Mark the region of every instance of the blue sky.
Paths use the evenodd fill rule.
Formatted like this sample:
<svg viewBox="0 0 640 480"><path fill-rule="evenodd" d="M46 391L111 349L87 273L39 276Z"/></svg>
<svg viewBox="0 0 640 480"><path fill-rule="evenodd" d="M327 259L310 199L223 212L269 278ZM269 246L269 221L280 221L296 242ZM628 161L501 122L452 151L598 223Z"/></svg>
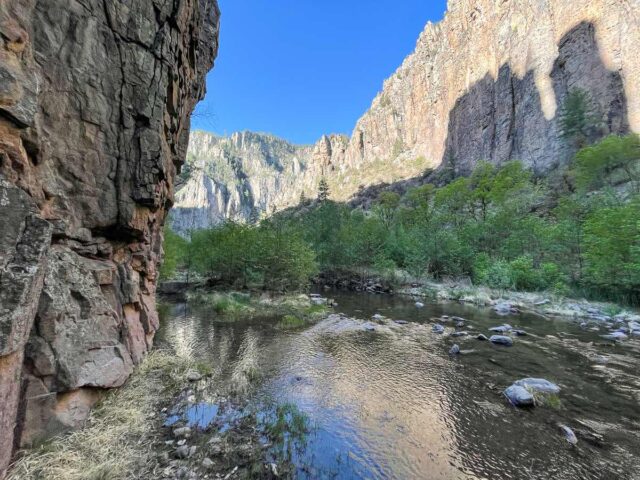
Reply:
<svg viewBox="0 0 640 480"><path fill-rule="evenodd" d="M243 130L249 130L272 133L296 143L313 143L324 133L351 133L357 119L366 111L377 92L381 89L383 80L391 75L414 48L418 37L428 20L439 21L446 10L446 0L219 0L222 13L220 52L214 69L207 77L208 96L198 105L191 127L223 134Z"/></svg>

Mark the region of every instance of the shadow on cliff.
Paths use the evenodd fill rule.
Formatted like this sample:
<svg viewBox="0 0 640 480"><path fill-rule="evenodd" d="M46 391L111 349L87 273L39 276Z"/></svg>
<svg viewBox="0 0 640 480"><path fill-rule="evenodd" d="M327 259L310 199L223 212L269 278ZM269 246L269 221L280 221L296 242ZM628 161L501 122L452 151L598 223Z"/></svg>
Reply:
<svg viewBox="0 0 640 480"><path fill-rule="evenodd" d="M489 74L473 85L458 99L450 112L445 150L440 166L433 172L391 184L380 184L361 189L350 202L354 206L367 206L381 191L390 190L401 194L409 188L429 182L441 183L454 177L469 174L480 159L498 165L510 160L520 160L540 176L570 162L576 149L562 139L558 119L558 113L570 91L577 88L589 93L598 115L602 115L602 123L589 140L595 141L611 133L622 134L629 132L627 102L622 77L618 71L611 71L604 65L596 39L596 30L593 24L584 22L577 25L563 36L558 45L558 54L550 76L557 109L554 118L547 119L543 110L541 95L531 70L520 79L506 63L501 67L495 79Z"/></svg>

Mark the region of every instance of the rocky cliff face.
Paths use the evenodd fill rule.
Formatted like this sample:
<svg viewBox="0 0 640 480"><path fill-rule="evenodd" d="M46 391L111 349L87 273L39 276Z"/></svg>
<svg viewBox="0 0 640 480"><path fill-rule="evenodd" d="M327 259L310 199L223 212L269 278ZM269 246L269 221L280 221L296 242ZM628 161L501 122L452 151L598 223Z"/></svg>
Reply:
<svg viewBox="0 0 640 480"><path fill-rule="evenodd" d="M125 0L103 1L49 0L6 0L0 3L0 216L3 228L0 234L0 472L1 477L14 447L28 444L40 437L80 423L99 390L121 385L151 345L158 322L154 298L157 263L161 256L161 228L173 198L174 178L185 157L191 111L204 92L204 78L217 53L218 11L215 0Z"/></svg>
<svg viewBox="0 0 640 480"><path fill-rule="evenodd" d="M204 226L223 218L246 218L253 207L263 212L283 208L297 202L302 192L312 197L321 176L326 174L334 200L348 200L363 186L397 182L422 175L425 171L446 165L457 174L467 174L480 159L498 164L515 158L542 174L572 158L573 149L560 139L558 112L571 89L578 88L588 91L603 122L599 134L640 132L640 56L634 52L640 41L640 0L594 0L578 4L565 0L451 0L443 22L427 25L418 40L415 51L386 82L367 113L358 121L349 141L327 137L315 144L315 158L308 148L286 153L281 160L292 167L281 171L274 167L280 157L259 160L268 170L253 169L257 158L255 153L234 149L234 180L230 184L227 176L207 176L206 168L179 192L178 225ZM202 153L199 143L192 151L194 160L228 165L230 161L226 153ZM299 159L299 173L293 169L292 155ZM242 136L227 141L236 144Z"/></svg>
<svg viewBox="0 0 640 480"><path fill-rule="evenodd" d="M469 172L478 160L487 160L497 164L515 158L542 173L569 159L572 153L559 138L557 114L569 91L575 87L587 90L597 105L603 124L601 134L640 131L640 84L636 79L640 71L640 57L633 52L640 39L640 2L636 0L595 0L578 4L564 0L452 0L442 23L428 25L419 38L415 51L387 81L368 112L358 121L345 156L347 168L365 171L382 159L386 159L387 169L374 168L373 182L393 182L396 167L404 174L413 168L413 176L428 167L435 168L447 161L459 173Z"/></svg>
<svg viewBox="0 0 640 480"><path fill-rule="evenodd" d="M201 229L217 224L227 219L238 221L249 221L270 213L299 203L301 196L309 198L315 197L320 179L325 175L330 176L334 163L349 142L347 137L338 135L324 136L315 146L297 146L271 135L248 132L236 133L228 137L221 137L205 132L193 132L190 139L186 164L181 175L183 180L177 188L175 208L171 211L171 223L174 230L184 233L191 229Z"/></svg>

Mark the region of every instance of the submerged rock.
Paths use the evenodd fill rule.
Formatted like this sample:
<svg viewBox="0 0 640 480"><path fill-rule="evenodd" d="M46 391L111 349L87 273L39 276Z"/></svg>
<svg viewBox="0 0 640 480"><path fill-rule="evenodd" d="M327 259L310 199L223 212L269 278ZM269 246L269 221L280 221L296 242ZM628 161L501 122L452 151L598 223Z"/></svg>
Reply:
<svg viewBox="0 0 640 480"><path fill-rule="evenodd" d="M518 336L528 336L528 333L524 330L513 330L513 334L514 333Z"/></svg>
<svg viewBox="0 0 640 480"><path fill-rule="evenodd" d="M508 324L503 324L503 325L495 327L490 328L489 331L501 333L506 333L512 330L512 326Z"/></svg>
<svg viewBox="0 0 640 480"><path fill-rule="evenodd" d="M432 328L432 332L440 334L444 332L445 331L445 327L439 324L435 324Z"/></svg>
<svg viewBox="0 0 640 480"><path fill-rule="evenodd" d="M505 397L509 400L512 405L520 407L529 406L534 406L534 397L527 389L522 386L514 384L503 391Z"/></svg>
<svg viewBox="0 0 640 480"><path fill-rule="evenodd" d="M625 333L618 331L609 334L603 335L601 335L601 337L608 340L617 341L624 340L628 339L628 337Z"/></svg>
<svg viewBox="0 0 640 480"><path fill-rule="evenodd" d="M460 354L461 351L459 345L455 344L454 344L450 350L449 353L451 355L455 355Z"/></svg>
<svg viewBox="0 0 640 480"><path fill-rule="evenodd" d="M494 335L489 338L489 339L491 343L498 344L508 346L512 346L514 342L512 338L508 336L500 335Z"/></svg>
<svg viewBox="0 0 640 480"><path fill-rule="evenodd" d="M450 335L453 337L456 337L467 336L469 333L466 331L460 331L456 332L454 332Z"/></svg>
<svg viewBox="0 0 640 480"><path fill-rule="evenodd" d="M548 394L558 394L560 391L560 387L557 385L545 379L539 378L526 378L514 382L514 385L520 386L528 390Z"/></svg>
<svg viewBox="0 0 640 480"><path fill-rule="evenodd" d="M367 322L363 324L363 328L367 331L374 331L376 330L376 326L373 324L369 322Z"/></svg>
<svg viewBox="0 0 640 480"><path fill-rule="evenodd" d="M579 442L575 434L572 429L565 425L560 425L560 428L564 434L564 435L566 439L570 444L575 445Z"/></svg>
<svg viewBox="0 0 640 480"><path fill-rule="evenodd" d="M483 334L479 334L476 338L478 340L483 341L487 341L489 340L487 336Z"/></svg>

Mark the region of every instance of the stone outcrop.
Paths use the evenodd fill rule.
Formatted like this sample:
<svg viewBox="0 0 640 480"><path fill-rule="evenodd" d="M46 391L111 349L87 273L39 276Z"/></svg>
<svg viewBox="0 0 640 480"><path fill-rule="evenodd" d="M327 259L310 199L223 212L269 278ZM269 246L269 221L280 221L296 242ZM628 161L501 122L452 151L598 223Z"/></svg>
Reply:
<svg viewBox="0 0 640 480"><path fill-rule="evenodd" d="M348 142L342 137L325 137L314 146L319 164L315 163L309 147L297 153L301 167L296 181L292 181L293 168L280 173L274 166L280 158L270 159L269 181L256 188L259 181L250 167L256 160L251 153L236 149L234 181L240 179L240 190L223 177L200 176L179 195L178 207L188 204L195 209L186 218L201 216L193 224L200 227L220 218L245 218L254 206L263 212L284 208L297 201L302 193L313 197L321 176L326 174L333 200L347 200L364 187L422 177L425 171L445 166L458 175L468 173L480 159L496 164L515 159L542 174L570 160L575 150L559 137L558 114L570 90L578 87L589 93L601 118L600 136L612 133L640 132L640 57L635 51L640 42L640 0L594 0L578 3L565 0L451 0L444 19L437 24L428 24L418 40L415 50L385 83L370 108L358 122ZM193 160L227 164L230 158L212 150L203 155L200 146L192 148ZM202 203L184 202L183 198L194 199L196 190L201 192Z"/></svg>
<svg viewBox="0 0 640 480"><path fill-rule="evenodd" d="M80 424L101 389L121 385L151 345L158 321L155 305L156 266L162 254L162 225L174 195L174 178L185 157L192 109L204 93L204 79L217 53L219 11L215 0L95 0L4 0L0 8L0 272L0 478L15 447L28 444L42 436Z"/></svg>

